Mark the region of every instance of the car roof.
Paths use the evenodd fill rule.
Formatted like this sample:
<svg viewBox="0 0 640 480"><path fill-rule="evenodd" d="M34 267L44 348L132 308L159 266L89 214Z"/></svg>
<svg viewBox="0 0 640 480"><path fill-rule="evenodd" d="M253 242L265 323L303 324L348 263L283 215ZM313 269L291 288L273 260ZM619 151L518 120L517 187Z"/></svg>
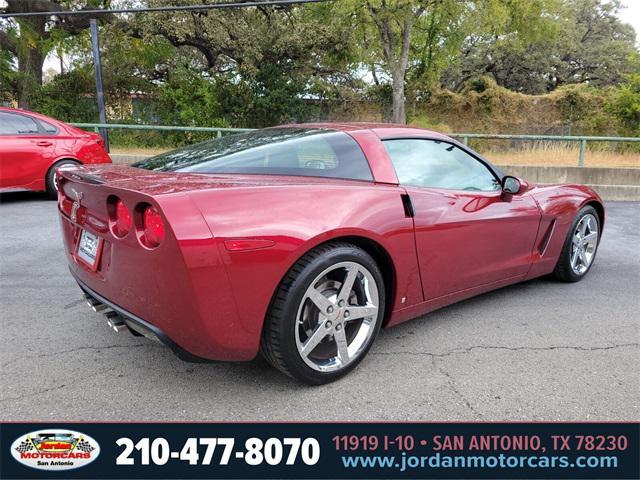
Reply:
<svg viewBox="0 0 640 480"><path fill-rule="evenodd" d="M403 136L412 137L416 136L446 140L451 140L451 138L441 133L409 125L374 122L315 122L309 123L288 124L282 125L274 128L305 128L335 130L346 132L351 132L367 130L372 131L377 134L380 138L398 138Z"/></svg>
<svg viewBox="0 0 640 480"><path fill-rule="evenodd" d="M471 151L467 146L448 136L441 133L430 130L408 125L385 123L361 122L322 122L318 123L306 123L282 125L274 128L305 128L334 130L352 133L359 131L372 131L382 140L388 139L419 138L434 140L440 140L454 144L471 155L478 159L492 170L497 177L501 178L505 175L500 168L497 167L477 152Z"/></svg>

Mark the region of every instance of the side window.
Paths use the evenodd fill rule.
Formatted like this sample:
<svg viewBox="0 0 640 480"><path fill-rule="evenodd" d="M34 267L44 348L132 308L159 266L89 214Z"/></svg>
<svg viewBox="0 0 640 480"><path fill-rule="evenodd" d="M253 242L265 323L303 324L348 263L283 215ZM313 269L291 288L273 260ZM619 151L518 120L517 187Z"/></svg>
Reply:
<svg viewBox="0 0 640 480"><path fill-rule="evenodd" d="M384 140L384 144L396 171L400 184L423 187L475 191L495 191L500 189L499 181L489 169L481 162L454 145L440 141L421 139L398 139L396 140Z"/></svg>
<svg viewBox="0 0 640 480"><path fill-rule="evenodd" d="M49 134L53 134L57 133L58 129L53 125L49 123L42 120L38 120L41 126L45 133Z"/></svg>
<svg viewBox="0 0 640 480"><path fill-rule="evenodd" d="M39 132L37 123L29 117L22 115L5 112L0 112L0 135L36 134Z"/></svg>

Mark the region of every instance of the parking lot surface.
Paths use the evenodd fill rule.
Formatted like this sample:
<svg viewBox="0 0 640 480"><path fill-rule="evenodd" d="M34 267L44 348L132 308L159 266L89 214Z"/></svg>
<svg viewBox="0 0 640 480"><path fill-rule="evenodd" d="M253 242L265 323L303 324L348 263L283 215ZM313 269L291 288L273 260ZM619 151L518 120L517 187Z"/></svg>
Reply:
<svg viewBox="0 0 640 480"><path fill-rule="evenodd" d="M4 194L0 208L0 419L9 420L298 420L640 420L640 232L637 227L640 203L610 203L599 255L587 279L577 284L564 284L548 279L534 280L486 294L382 332L365 361L354 372L336 383L319 387L302 386L261 362L194 364L182 362L163 346L125 333L117 334L106 327L105 316L90 311L66 268L55 203L35 194Z"/></svg>

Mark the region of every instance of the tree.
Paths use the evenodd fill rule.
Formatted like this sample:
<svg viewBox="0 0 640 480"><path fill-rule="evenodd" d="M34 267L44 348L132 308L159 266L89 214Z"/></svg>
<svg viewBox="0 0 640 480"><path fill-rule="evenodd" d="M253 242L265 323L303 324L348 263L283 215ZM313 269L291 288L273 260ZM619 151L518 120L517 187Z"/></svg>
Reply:
<svg viewBox="0 0 640 480"><path fill-rule="evenodd" d="M174 61L158 66L157 72L165 71L168 79L168 66L191 69L203 77L223 95L242 97L242 107L229 98L219 98L220 103L231 108L234 115L242 116L246 126L263 126L283 121L295 120L304 114L304 96L311 94L326 94L325 88L339 88L351 80L347 66L351 60L351 31L332 19L329 5L308 6L263 6L235 9L200 11L165 14L161 13L137 16L127 27L130 34L148 40L163 37L177 49ZM182 4L174 0L155 0L149 5Z"/></svg>
<svg viewBox="0 0 640 480"><path fill-rule="evenodd" d="M519 32L530 32L534 30L540 18L547 14L555 0L351 0L347 2L341 2L342 8L350 9L356 14L349 17L355 28L364 29L363 36L369 38L369 55L376 59L373 63L380 64L391 79L393 122L406 123L405 103L405 91L408 80L432 82L438 78L446 63L454 60L460 46L466 38L484 33L499 36Z"/></svg>
<svg viewBox="0 0 640 480"><path fill-rule="evenodd" d="M424 19L443 3L449 3L448 0L441 2L437 0L426 1L394 0L353 0L339 3L340 14L354 31L358 31L362 47L359 53L363 63L369 67L375 83L379 85L380 81L378 77L377 68L381 66L385 74L390 76L392 104L392 121L396 123L405 123L406 118L405 107L405 84L407 71L409 67L413 31L417 24L424 23Z"/></svg>
<svg viewBox="0 0 640 480"><path fill-rule="evenodd" d="M65 11L85 8L108 7L110 0L88 0L84 1L68 0L6 0L7 7L0 9L1 13L15 13L55 11L60 13L54 16L23 17L0 23L0 47L11 54L17 61L17 70L19 75L8 85L16 94L19 106L23 108L28 108L33 98L43 81L43 66L47 55L63 37L70 35L76 35L89 26L89 17L84 15L64 16ZM105 16L101 16L102 21L108 20Z"/></svg>
<svg viewBox="0 0 640 480"><path fill-rule="evenodd" d="M605 2L601 0L563 0L559 15L546 17L543 21L545 25L544 34L533 38L523 38L520 34L504 37L488 35L469 37L465 39L459 60L446 69L443 76L443 85L458 92L467 80L486 74L491 75L498 84L512 90L530 94L541 94L553 90L562 85L578 83L586 83L596 86L618 85L627 74L633 71L632 55L635 50L635 35L632 27L623 23L618 17L620 2L616 0Z"/></svg>
<svg viewBox="0 0 640 480"><path fill-rule="evenodd" d="M560 59L552 84L552 88L569 83L587 83L597 86L619 84L628 71L630 55L635 51L635 32L631 26L622 22L617 16L622 5L619 0L604 1L600 0L568 0L569 20L575 27L568 31L568 38L564 35L557 49Z"/></svg>
<svg viewBox="0 0 640 480"><path fill-rule="evenodd" d="M409 55L411 46L412 32L416 22L420 21L428 7L424 4L415 5L410 2L399 2L393 3L382 0L379 5L367 0L365 7L379 34L382 54L391 76L392 90L392 101L393 123L405 123L406 119L405 106L405 87L406 73L409 66ZM435 2L430 2L429 7L433 7Z"/></svg>

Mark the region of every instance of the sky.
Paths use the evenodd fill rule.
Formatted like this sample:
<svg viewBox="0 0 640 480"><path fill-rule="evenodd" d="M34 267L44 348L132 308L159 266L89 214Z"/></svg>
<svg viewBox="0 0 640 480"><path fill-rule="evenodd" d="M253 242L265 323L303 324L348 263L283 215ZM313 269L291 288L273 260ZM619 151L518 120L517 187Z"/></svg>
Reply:
<svg viewBox="0 0 640 480"><path fill-rule="evenodd" d="M636 41L639 46L640 44L640 0L622 0L621 4L625 7L620 11L619 16L625 23L631 24L634 28L636 32Z"/></svg>

